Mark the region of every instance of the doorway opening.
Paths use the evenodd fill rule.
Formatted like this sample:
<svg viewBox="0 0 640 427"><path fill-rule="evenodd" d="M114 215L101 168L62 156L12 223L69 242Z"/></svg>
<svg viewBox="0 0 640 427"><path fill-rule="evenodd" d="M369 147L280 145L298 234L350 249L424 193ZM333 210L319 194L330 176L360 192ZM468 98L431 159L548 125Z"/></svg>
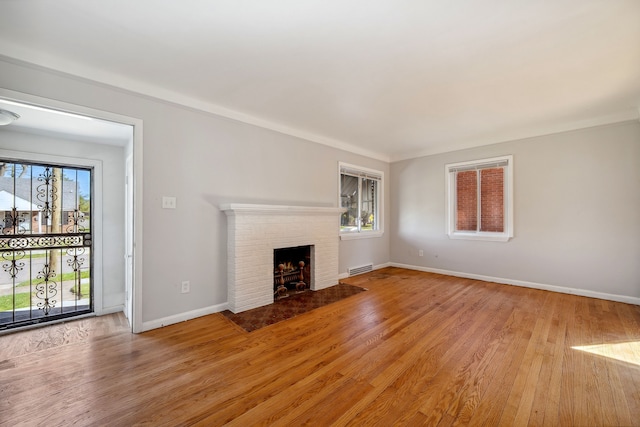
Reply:
<svg viewBox="0 0 640 427"><path fill-rule="evenodd" d="M0 88L0 108L16 113L20 118L7 126L0 127L0 135L7 144L0 148L0 157L21 163L20 159L26 159L32 163L66 166L75 165L92 171L93 175L91 230L92 234L91 254L92 308L86 315L100 315L124 311L133 332L142 332L144 327L142 320L142 277L143 241L142 224L142 120L131 117ZM104 238L104 224L109 224L109 239ZM4 225L4 216L0 212L0 224ZM0 257L0 274L4 272ZM72 153L73 157L59 154ZM126 208L126 214L123 222L122 215Z"/></svg>

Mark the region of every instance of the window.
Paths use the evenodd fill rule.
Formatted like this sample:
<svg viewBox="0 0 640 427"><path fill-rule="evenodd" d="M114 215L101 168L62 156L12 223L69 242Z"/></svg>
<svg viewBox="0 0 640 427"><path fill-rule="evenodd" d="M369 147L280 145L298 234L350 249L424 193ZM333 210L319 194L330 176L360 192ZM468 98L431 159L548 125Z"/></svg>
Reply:
<svg viewBox="0 0 640 427"><path fill-rule="evenodd" d="M474 161L449 164L445 166L447 189L447 232L450 238L501 241L508 241L513 235L513 193L512 176L513 156L505 156Z"/></svg>
<svg viewBox="0 0 640 427"><path fill-rule="evenodd" d="M342 239L366 237L378 237L382 235L382 198L383 172L364 168L343 163L339 163L339 189L340 207L347 209L341 216L340 230Z"/></svg>

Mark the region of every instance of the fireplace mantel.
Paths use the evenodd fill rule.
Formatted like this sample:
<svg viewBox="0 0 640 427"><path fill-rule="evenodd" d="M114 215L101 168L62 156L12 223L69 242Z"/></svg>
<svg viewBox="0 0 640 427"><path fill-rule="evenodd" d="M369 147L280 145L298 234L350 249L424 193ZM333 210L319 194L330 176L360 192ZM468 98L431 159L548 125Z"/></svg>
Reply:
<svg viewBox="0 0 640 427"><path fill-rule="evenodd" d="M228 216L240 214L273 215L290 215L294 214L301 215L339 215L347 210L343 208L325 207L301 206L269 205L258 204L224 204L219 207Z"/></svg>
<svg viewBox="0 0 640 427"><path fill-rule="evenodd" d="M228 260L228 299L229 309L235 313L274 303L273 278L274 269L273 265L274 249L310 245L312 255L310 285L312 290L323 289L338 284L338 273L340 216L345 210L341 208L327 207L248 204L233 204L221 204L220 208L227 216L228 240L227 244Z"/></svg>

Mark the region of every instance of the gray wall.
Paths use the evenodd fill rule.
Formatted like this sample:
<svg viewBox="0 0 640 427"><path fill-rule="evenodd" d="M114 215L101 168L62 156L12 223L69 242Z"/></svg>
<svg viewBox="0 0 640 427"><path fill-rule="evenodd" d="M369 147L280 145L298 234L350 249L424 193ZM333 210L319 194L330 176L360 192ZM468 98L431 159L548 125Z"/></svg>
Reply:
<svg viewBox="0 0 640 427"><path fill-rule="evenodd" d="M391 165L391 260L396 263L435 269L625 296L640 298L640 122L618 124L528 139L398 162ZM514 238L506 243L447 239L445 227L445 164L508 154L514 155ZM424 257L418 257L418 249L424 249Z"/></svg>
<svg viewBox="0 0 640 427"><path fill-rule="evenodd" d="M226 217L217 207L223 203L262 203L325 206L338 206L338 162L342 161L384 171L388 177L390 167L386 163L260 128L78 79L10 62L0 61L0 87L21 92L141 119L144 124L143 184L144 188L143 308L142 321L147 322L224 303L227 299L226 280ZM382 264L389 261L389 232L380 238L340 242L339 273L345 273L348 267L365 263ZM162 196L176 196L177 210L161 210ZM191 281L191 293L179 294L179 284L184 280ZM385 204L385 217L388 231L390 202L387 196Z"/></svg>

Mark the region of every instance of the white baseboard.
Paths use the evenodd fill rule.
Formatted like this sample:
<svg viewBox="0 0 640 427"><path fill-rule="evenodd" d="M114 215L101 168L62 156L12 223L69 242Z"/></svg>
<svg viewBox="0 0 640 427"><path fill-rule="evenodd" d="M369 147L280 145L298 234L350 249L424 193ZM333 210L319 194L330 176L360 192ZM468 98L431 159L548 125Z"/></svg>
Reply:
<svg viewBox="0 0 640 427"><path fill-rule="evenodd" d="M373 269L376 270L392 266L392 264L391 262L387 262L387 263L380 264L378 265L374 265Z"/></svg>
<svg viewBox="0 0 640 427"><path fill-rule="evenodd" d="M105 315L116 313L124 311L124 305L122 304L121 304L109 307L103 307L101 311L96 310L96 315L100 316Z"/></svg>
<svg viewBox="0 0 640 427"><path fill-rule="evenodd" d="M184 321L190 320L207 315L220 312L228 309L228 303L219 304L199 309L190 311L150 321L143 322L142 327L142 332L166 326Z"/></svg>
<svg viewBox="0 0 640 427"><path fill-rule="evenodd" d="M562 293L601 299L637 305L640 305L640 298L599 292L581 289L542 284L538 283L487 276L425 267L396 263L389 263L390 266L414 270L434 273L452 276L505 284L523 287L550 291Z"/></svg>
<svg viewBox="0 0 640 427"><path fill-rule="evenodd" d="M373 269L374 271L380 269L392 266L392 263L388 262L386 263L385 263L377 265L373 265ZM344 279L350 276L349 275L346 271L345 273L343 273L339 274L338 279Z"/></svg>

